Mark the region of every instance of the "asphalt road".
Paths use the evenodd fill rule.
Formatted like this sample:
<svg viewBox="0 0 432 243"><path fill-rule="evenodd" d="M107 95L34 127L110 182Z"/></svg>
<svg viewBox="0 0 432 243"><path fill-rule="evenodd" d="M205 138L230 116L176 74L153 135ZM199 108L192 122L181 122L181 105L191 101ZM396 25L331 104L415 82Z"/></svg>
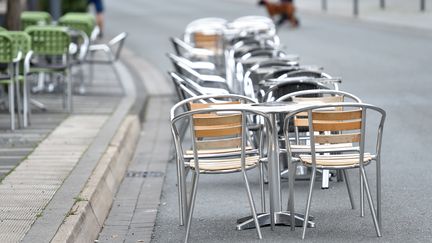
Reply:
<svg viewBox="0 0 432 243"><path fill-rule="evenodd" d="M432 113L430 95L432 88L430 65L432 61L432 33L428 32L358 21L348 18L305 15L300 14L302 26L294 31L287 26L280 29L279 34L288 51L300 55L302 63L322 65L329 74L343 78L341 89L355 94L367 102L383 107L388 112L382 153L383 167L383 235L381 239L376 238L369 214L363 219L358 218L358 211L350 211L344 186L333 182L330 190L316 190L311 212L317 217L317 228L308 231L307 240L319 242L323 241L342 242L351 241L412 242L429 242L432 237L430 222L432 218L432 184L431 167L432 155L428 151L431 144L431 129ZM205 0L161 0L157 1L141 0L106 0L107 9L106 20L107 36L124 30L130 33L126 46L164 72L172 69L164 53L172 52L168 36L180 36L186 24L197 18L215 16L231 20L244 15L265 14L264 9L257 7L252 0L250 4L226 0L213 1ZM247 204L240 177L233 175L215 179L203 177L199 189L196 210L191 239L204 242L249 242L256 239L253 231L238 232L234 230L234 219L248 213ZM183 237L185 229L177 225L177 214L174 165L170 163L168 170L153 242L179 242ZM274 242L300 239L300 230L291 233L288 228L278 227L274 233L264 228L264 242ZM296 207L303 211L303 195L299 195ZM218 182L223 189L214 189L213 182ZM308 184L297 185L297 190L304 190Z"/></svg>

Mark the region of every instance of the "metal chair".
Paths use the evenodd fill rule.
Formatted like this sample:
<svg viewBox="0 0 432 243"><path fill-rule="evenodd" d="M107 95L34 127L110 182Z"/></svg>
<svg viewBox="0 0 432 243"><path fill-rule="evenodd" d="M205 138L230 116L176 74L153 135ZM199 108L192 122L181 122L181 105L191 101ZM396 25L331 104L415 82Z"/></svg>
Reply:
<svg viewBox="0 0 432 243"><path fill-rule="evenodd" d="M283 102L290 101L298 103L302 102L311 103L324 103L347 102L361 103L360 99L354 95L346 92L334 90L316 89L318 90L307 90L290 93L281 97L276 100L278 102ZM309 148L307 144L309 141L309 137L304 134L308 132L307 114L300 114L303 116L297 116L294 123L293 120L291 128L294 127L294 138L291 142L291 151L294 155L301 153L307 153ZM329 150L336 149L349 151L353 148L351 143L344 143L346 144L330 145L321 145L317 147L318 151L324 153ZM349 179L346 173L338 173L337 175L338 181L342 181L343 177L347 186L352 207L354 210L355 206L349 185ZM321 189L329 189L329 182L330 174L329 170L319 170L322 175ZM306 175L306 168L303 166L299 166L296 171L300 174ZM290 171L286 170L281 173L282 176ZM284 141L285 144L288 141Z"/></svg>
<svg viewBox="0 0 432 243"><path fill-rule="evenodd" d="M228 24L228 29L232 32L233 35L240 36L254 35L259 36L272 36L276 35L276 27L271 19L267 17L263 16L256 16L250 15L252 16L246 16L240 17L234 20Z"/></svg>
<svg viewBox="0 0 432 243"><path fill-rule="evenodd" d="M259 99L257 98L261 95L259 82L261 81L268 71L275 70L283 68L294 68L299 66L298 61L290 59L280 58L274 58L259 62L250 67L244 74L242 79L243 85L243 89L246 96Z"/></svg>
<svg viewBox="0 0 432 243"><path fill-rule="evenodd" d="M70 77L70 57L69 50L71 42L71 38L66 27L56 26L29 26L25 31L30 35L32 44L33 55L29 72L32 73L58 73L63 75L66 88L63 89L64 94L63 99L63 105L68 112L72 112L73 107L72 100L72 81Z"/></svg>
<svg viewBox="0 0 432 243"><path fill-rule="evenodd" d="M382 136L384 123L386 114L384 110L373 105L358 103L331 103L333 104L315 105L294 111L286 116L284 125L286 141L289 141L292 135L288 132L291 120L295 120L297 116L306 113L309 131L308 133L310 141L309 148L310 152L298 155L298 162L312 169L312 173L306 205L305 219L309 216L314 183L317 170L321 169L342 170L343 172L348 169L359 169L361 186L361 195L364 193L363 186L366 194L377 236L381 237L381 176L380 167ZM377 209L375 210L365 170L365 166L369 165L373 160L376 163ZM373 117L377 117L378 127L376 134L376 139L369 139L370 131L366 137L367 114L370 117L369 113L375 113ZM324 153L319 153L319 147L323 144L330 144L334 145L344 143L353 143L353 149L347 151L343 149L333 149L330 154ZM290 190L289 201L289 208L293 213L294 209L294 195L293 190ZM375 147L375 153L368 153L365 149L365 145L369 140ZM296 159L291 156L291 144L287 142L288 160L290 166ZM304 239L306 231L307 225L303 225L302 239ZM290 177L295 177L295 173L290 173ZM293 186L293 180L291 180L289 186ZM374 123L369 122L368 127ZM293 216L290 222L294 222Z"/></svg>
<svg viewBox="0 0 432 243"><path fill-rule="evenodd" d="M176 72L192 80L198 84L205 87L214 88L224 89L228 91L229 91L229 88L227 83L225 79L220 76L216 75L206 74L202 74L198 72L194 69L192 68L184 62L180 60L177 59L175 55L168 55L168 57L171 61L173 65Z"/></svg>
<svg viewBox="0 0 432 243"><path fill-rule="evenodd" d="M325 83L330 83L333 85L333 89L335 90L339 90L339 86L338 84L339 82L340 84L341 80L340 78L335 78L328 74L324 72L317 70L309 69L315 67L303 67L299 69L294 71L284 73L277 77L276 78L280 80L291 78L301 78L305 79L312 78L322 83L327 82ZM276 72L275 75L277 75Z"/></svg>
<svg viewBox="0 0 432 243"><path fill-rule="evenodd" d="M268 119L265 115L257 113L253 113L243 109L225 109L221 110L216 107L220 105L238 104L242 102L254 102L247 97L235 95L221 95L219 96L200 96L191 98L177 103L171 110L171 125L176 151L179 192L180 224L186 221L186 233L185 242L188 241L197 190L198 180L200 174L220 174L227 173L242 172L246 187L248 197L258 236L261 240L262 237L255 207L251 192L249 186L246 170L254 168L258 166L260 161L259 149L253 147L248 131L247 120L252 116L262 116L267 126L269 124ZM190 121L192 144L192 150L187 150L181 142L178 123L182 124L185 119ZM185 168L190 169L192 173L192 194L188 202L186 198L185 175ZM179 108L188 105L190 111L177 114ZM213 103L208 100L211 99L221 99L225 100L218 103Z"/></svg>
<svg viewBox="0 0 432 243"><path fill-rule="evenodd" d="M186 26L185 31L183 37L184 42L195 48L207 50L211 52L211 58L214 63L218 66L223 66L224 62L223 49L224 51L224 35L226 27L227 20L220 18L211 17L207 18L203 18L197 19L193 21Z"/></svg>
<svg viewBox="0 0 432 243"><path fill-rule="evenodd" d="M196 48L192 46L180 39L175 37L171 37L170 40L173 46L175 52L177 56L185 57L189 60L194 61L213 61L212 57L213 57L214 53L212 51L202 48Z"/></svg>
<svg viewBox="0 0 432 243"><path fill-rule="evenodd" d="M217 75L216 67L214 63L210 62L202 61L193 61L186 58L169 53L167 53L167 57L174 63L182 63L200 73ZM177 69L177 72L182 71ZM174 67L176 67L175 64Z"/></svg>
<svg viewBox="0 0 432 243"><path fill-rule="evenodd" d="M170 76L174 79L179 88L183 91L184 95L181 95L185 97L190 97L202 95L223 95L230 94L229 91L223 88L209 87L203 86L183 75L175 72L170 72Z"/></svg>
<svg viewBox="0 0 432 243"><path fill-rule="evenodd" d="M93 66L94 64L111 65L112 69L118 80L121 80L116 66L117 61L119 60L124 43L128 35L126 32L122 32L111 39L108 43L98 44L90 44L88 51L89 52L86 56L85 62L90 64L90 73L89 78L92 82L94 78L94 71ZM102 57L96 54L104 55Z"/></svg>

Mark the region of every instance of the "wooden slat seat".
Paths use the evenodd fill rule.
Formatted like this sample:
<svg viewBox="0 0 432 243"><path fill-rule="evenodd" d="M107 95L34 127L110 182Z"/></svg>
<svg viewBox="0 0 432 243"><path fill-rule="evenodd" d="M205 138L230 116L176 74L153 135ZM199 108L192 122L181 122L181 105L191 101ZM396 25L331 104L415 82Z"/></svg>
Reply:
<svg viewBox="0 0 432 243"><path fill-rule="evenodd" d="M359 165L359 154L338 154L336 155L316 155L316 162L317 168L323 168L323 167L327 168L350 167L358 167ZM304 163L308 165L312 165L312 156L308 154L306 155L300 155L300 160ZM369 153L365 153L364 156L364 162L367 163L371 161L374 157L374 156Z"/></svg>
<svg viewBox="0 0 432 243"><path fill-rule="evenodd" d="M207 171L211 172L220 171L228 171L226 170L240 171L241 169L241 159L239 158L228 158L224 159L199 159L199 166L200 172L204 172ZM245 163L246 169L249 169L254 167L258 164L259 160L259 156L249 156L245 158ZM190 167L195 168L195 162L193 159L188 163Z"/></svg>
<svg viewBox="0 0 432 243"><path fill-rule="evenodd" d="M226 156L239 155L241 152L241 148L222 148L218 149L202 149L197 151L200 158L203 158L215 156ZM245 149L245 154L257 154L258 150L253 148L249 146L248 145ZM193 159L194 153L193 155L193 150L186 150L184 157L187 160Z"/></svg>
<svg viewBox="0 0 432 243"><path fill-rule="evenodd" d="M322 153L338 151L338 152L347 151L355 151L359 150L358 146L355 146L351 143L341 143L339 144L317 144L315 148L317 153ZM311 149L311 145L292 145L290 146L292 154L293 153L310 153Z"/></svg>

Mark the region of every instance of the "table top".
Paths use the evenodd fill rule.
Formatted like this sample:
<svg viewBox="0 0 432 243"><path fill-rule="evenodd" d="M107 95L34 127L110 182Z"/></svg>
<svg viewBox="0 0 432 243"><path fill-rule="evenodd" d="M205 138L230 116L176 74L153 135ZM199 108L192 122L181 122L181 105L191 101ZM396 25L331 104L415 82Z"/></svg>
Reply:
<svg viewBox="0 0 432 243"><path fill-rule="evenodd" d="M238 104L216 105L208 107L210 108L216 108L222 110L232 110L241 109L266 113L286 113L294 111L303 108L314 105L320 105L325 103L317 100L312 102L272 102L260 103Z"/></svg>

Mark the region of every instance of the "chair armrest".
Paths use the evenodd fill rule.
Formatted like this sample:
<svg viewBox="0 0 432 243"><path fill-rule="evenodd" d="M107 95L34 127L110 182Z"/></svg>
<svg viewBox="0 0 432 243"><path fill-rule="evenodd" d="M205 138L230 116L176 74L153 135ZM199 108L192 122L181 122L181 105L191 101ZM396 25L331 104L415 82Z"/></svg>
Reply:
<svg viewBox="0 0 432 243"><path fill-rule="evenodd" d="M24 59L24 75L27 75L29 72L30 71L31 59L33 55L33 51L29 51L26 55Z"/></svg>
<svg viewBox="0 0 432 243"><path fill-rule="evenodd" d="M196 62L191 62L191 68L196 69L213 70L215 70L215 64L214 64L210 62L198 61Z"/></svg>
<svg viewBox="0 0 432 243"><path fill-rule="evenodd" d="M202 56L206 57L210 56L214 56L214 52L210 50L201 48L197 48L193 47L185 42L177 38L172 38L173 43L179 47L180 47L193 56Z"/></svg>
<svg viewBox="0 0 432 243"><path fill-rule="evenodd" d="M22 58L23 54L22 51L18 51L17 55L13 60L14 64L15 63L19 62Z"/></svg>
<svg viewBox="0 0 432 243"><path fill-rule="evenodd" d="M127 39L125 38L129 35L125 32L122 32L113 38L108 42L108 45L112 51L116 45L117 46L118 46L114 54L114 60L118 60L120 56L122 48L123 48L124 42Z"/></svg>
<svg viewBox="0 0 432 243"><path fill-rule="evenodd" d="M98 63L96 62L103 63L110 63L114 61L114 57L112 52L108 45L104 44L95 44L89 46L88 51L91 52L95 53L96 52L103 52L106 56L107 59L105 60L101 60L89 58L87 55L86 61L92 63Z"/></svg>
<svg viewBox="0 0 432 243"><path fill-rule="evenodd" d="M207 81L216 82L221 82L226 83L226 80L223 78L219 76L215 75L210 75L202 74L199 76L199 80L200 79L205 82Z"/></svg>

